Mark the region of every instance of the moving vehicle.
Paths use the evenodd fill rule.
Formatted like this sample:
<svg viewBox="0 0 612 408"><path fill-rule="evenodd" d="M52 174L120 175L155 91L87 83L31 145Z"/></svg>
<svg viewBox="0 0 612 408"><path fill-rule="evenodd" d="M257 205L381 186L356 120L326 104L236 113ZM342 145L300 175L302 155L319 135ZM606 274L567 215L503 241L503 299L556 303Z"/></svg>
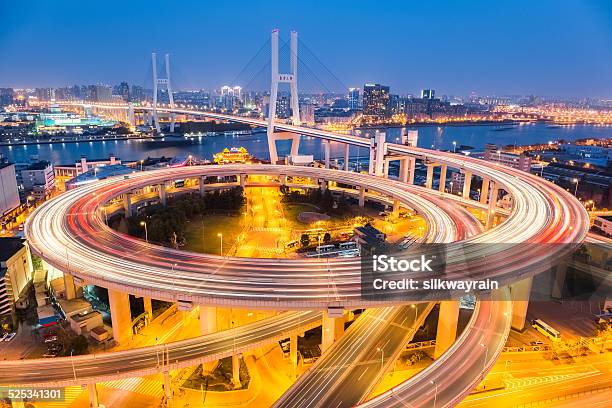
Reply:
<svg viewBox="0 0 612 408"><path fill-rule="evenodd" d="M561 339L561 333L556 330L540 319L534 319L531 323L534 328L541 333L547 337L555 341Z"/></svg>

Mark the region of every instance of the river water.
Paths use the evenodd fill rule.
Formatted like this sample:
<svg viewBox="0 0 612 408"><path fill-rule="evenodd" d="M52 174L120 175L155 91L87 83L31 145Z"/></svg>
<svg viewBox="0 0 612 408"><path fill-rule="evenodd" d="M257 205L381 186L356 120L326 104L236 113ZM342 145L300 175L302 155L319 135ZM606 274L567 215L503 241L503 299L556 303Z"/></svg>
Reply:
<svg viewBox="0 0 612 408"><path fill-rule="evenodd" d="M264 159L269 158L265 131L244 135L221 134L188 140L180 138L167 138L163 141L159 140L130 140L30 145L22 146L0 146L0 153L13 162L28 162L32 156L37 155L42 160L48 160L55 164L70 164L84 155L91 159L107 158L111 153L125 161L145 159L147 157L168 157L193 155L201 159L212 159L213 154L222 150L226 147L245 147L254 156ZM421 147L453 150L453 140L459 145L467 145L477 148L483 148L486 143L527 145L564 139L568 141L584 138L612 138L612 126L576 125L571 126L553 127L540 123L510 127L488 125L407 127L419 131L418 145ZM300 146L300 154L313 154L318 160L324 157L323 147L318 139L303 137ZM288 154L290 145L288 141L278 141L279 156ZM393 142L401 133L401 128L388 128L387 139ZM332 143L332 157L339 158L344 154L341 144ZM365 148L360 149L351 147L351 156L367 157L368 153ZM361 131L362 135L374 131Z"/></svg>

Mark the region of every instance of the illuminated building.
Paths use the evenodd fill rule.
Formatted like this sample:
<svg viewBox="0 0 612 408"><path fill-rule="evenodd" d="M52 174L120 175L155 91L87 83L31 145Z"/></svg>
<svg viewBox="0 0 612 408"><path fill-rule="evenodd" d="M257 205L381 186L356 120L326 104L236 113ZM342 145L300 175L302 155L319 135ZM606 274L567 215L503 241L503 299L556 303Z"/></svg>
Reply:
<svg viewBox="0 0 612 408"><path fill-rule="evenodd" d="M20 203L14 163L0 162L0 217L4 216L19 207Z"/></svg>
<svg viewBox="0 0 612 408"><path fill-rule="evenodd" d="M234 147L230 149L226 148L221 152L214 154L213 159L215 164L241 163L249 163L252 157L249 153L245 147L236 148Z"/></svg>
<svg viewBox="0 0 612 408"><path fill-rule="evenodd" d="M53 165L47 161L38 161L40 162L33 163L21 171L21 178L24 190L33 193L36 199L42 199L54 189L55 181Z"/></svg>
<svg viewBox="0 0 612 408"><path fill-rule="evenodd" d="M130 101L130 92L128 83L124 81L119 84L118 89L118 93L121 97L123 101L127 102Z"/></svg>
<svg viewBox="0 0 612 408"><path fill-rule="evenodd" d="M0 238L0 325L11 323L15 324L15 307L22 297L27 296L26 290L32 278L33 267L29 247L25 244L25 240L21 238L10 237L8 238Z"/></svg>
<svg viewBox="0 0 612 408"><path fill-rule="evenodd" d="M484 159L488 161L493 162L517 169L524 171L529 172L531 168L531 157L503 151L499 146L492 144L486 144Z"/></svg>
<svg viewBox="0 0 612 408"><path fill-rule="evenodd" d="M360 107L360 89L358 88L349 88L348 99L348 108L352 110L358 110Z"/></svg>
<svg viewBox="0 0 612 408"><path fill-rule="evenodd" d="M421 91L421 98L424 99L435 99L435 90L431 89L424 89L422 90Z"/></svg>
<svg viewBox="0 0 612 408"><path fill-rule="evenodd" d="M387 118L391 117L390 105L389 107L390 98L389 93L390 87L378 84L365 84L363 94L363 116L369 116L376 119Z"/></svg>

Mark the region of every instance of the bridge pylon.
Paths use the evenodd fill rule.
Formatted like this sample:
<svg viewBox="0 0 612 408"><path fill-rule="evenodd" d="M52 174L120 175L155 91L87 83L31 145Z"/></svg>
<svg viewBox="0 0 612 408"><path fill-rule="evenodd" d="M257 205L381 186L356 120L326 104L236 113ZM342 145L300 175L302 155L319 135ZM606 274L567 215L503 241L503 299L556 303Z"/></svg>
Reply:
<svg viewBox="0 0 612 408"><path fill-rule="evenodd" d="M276 114L276 107L278 96L278 88L280 83L288 83L290 88L290 107L292 112L291 116L292 124L297 126L301 124L298 99L297 76L297 31L291 31L290 40L290 73L279 73L279 53L278 40L279 29L273 29L271 36L271 87L269 107L267 136L270 155L270 160L272 164L277 164L278 158L276 143L277 140L292 140L291 155L297 155L300 138L299 134L285 133L275 133L274 124L277 119Z"/></svg>
<svg viewBox="0 0 612 408"><path fill-rule="evenodd" d="M165 64L166 78L158 78L157 69L157 62L156 53L153 51L152 56L153 89L153 111L152 120L157 132L161 131L158 113L158 86L164 86L168 92L169 104L171 108L175 108L170 78L170 62L169 54L165 54ZM170 128L170 132L174 132L175 120L175 114L170 114L171 119Z"/></svg>

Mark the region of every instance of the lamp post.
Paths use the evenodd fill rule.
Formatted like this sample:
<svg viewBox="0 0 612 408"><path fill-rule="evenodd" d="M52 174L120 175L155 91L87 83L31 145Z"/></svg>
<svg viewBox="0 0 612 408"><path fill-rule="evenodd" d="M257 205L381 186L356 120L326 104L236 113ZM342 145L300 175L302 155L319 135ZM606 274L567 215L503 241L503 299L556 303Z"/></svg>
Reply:
<svg viewBox="0 0 612 408"><path fill-rule="evenodd" d="M413 304L412 303L411 308L413 308L415 312L415 325L418 318L418 312L415 304Z"/></svg>
<svg viewBox="0 0 612 408"><path fill-rule="evenodd" d="M453 143L453 153L456 153L456 146L457 142L455 141L451 142Z"/></svg>
<svg viewBox="0 0 612 408"><path fill-rule="evenodd" d="M148 232L147 225L146 221L141 221L140 224L142 226L144 226L145 234L145 240L148 244Z"/></svg>
<svg viewBox="0 0 612 408"><path fill-rule="evenodd" d="M383 369L384 365L384 350L382 348L378 347L377 350L378 351L381 353L381 370Z"/></svg>
<svg viewBox="0 0 612 408"><path fill-rule="evenodd" d="M223 255L223 235L222 233L218 233L217 235L220 239L220 253L222 257Z"/></svg>
<svg viewBox="0 0 612 408"><path fill-rule="evenodd" d="M574 195L577 196L577 188L578 190L579 179L577 178L575 178L572 180L575 184L575 191Z"/></svg>
<svg viewBox="0 0 612 408"><path fill-rule="evenodd" d="M436 381L432 380L430 380L430 383L435 386L434 399L433 404L433 408L436 408L437 397L438 387L438 383Z"/></svg>

